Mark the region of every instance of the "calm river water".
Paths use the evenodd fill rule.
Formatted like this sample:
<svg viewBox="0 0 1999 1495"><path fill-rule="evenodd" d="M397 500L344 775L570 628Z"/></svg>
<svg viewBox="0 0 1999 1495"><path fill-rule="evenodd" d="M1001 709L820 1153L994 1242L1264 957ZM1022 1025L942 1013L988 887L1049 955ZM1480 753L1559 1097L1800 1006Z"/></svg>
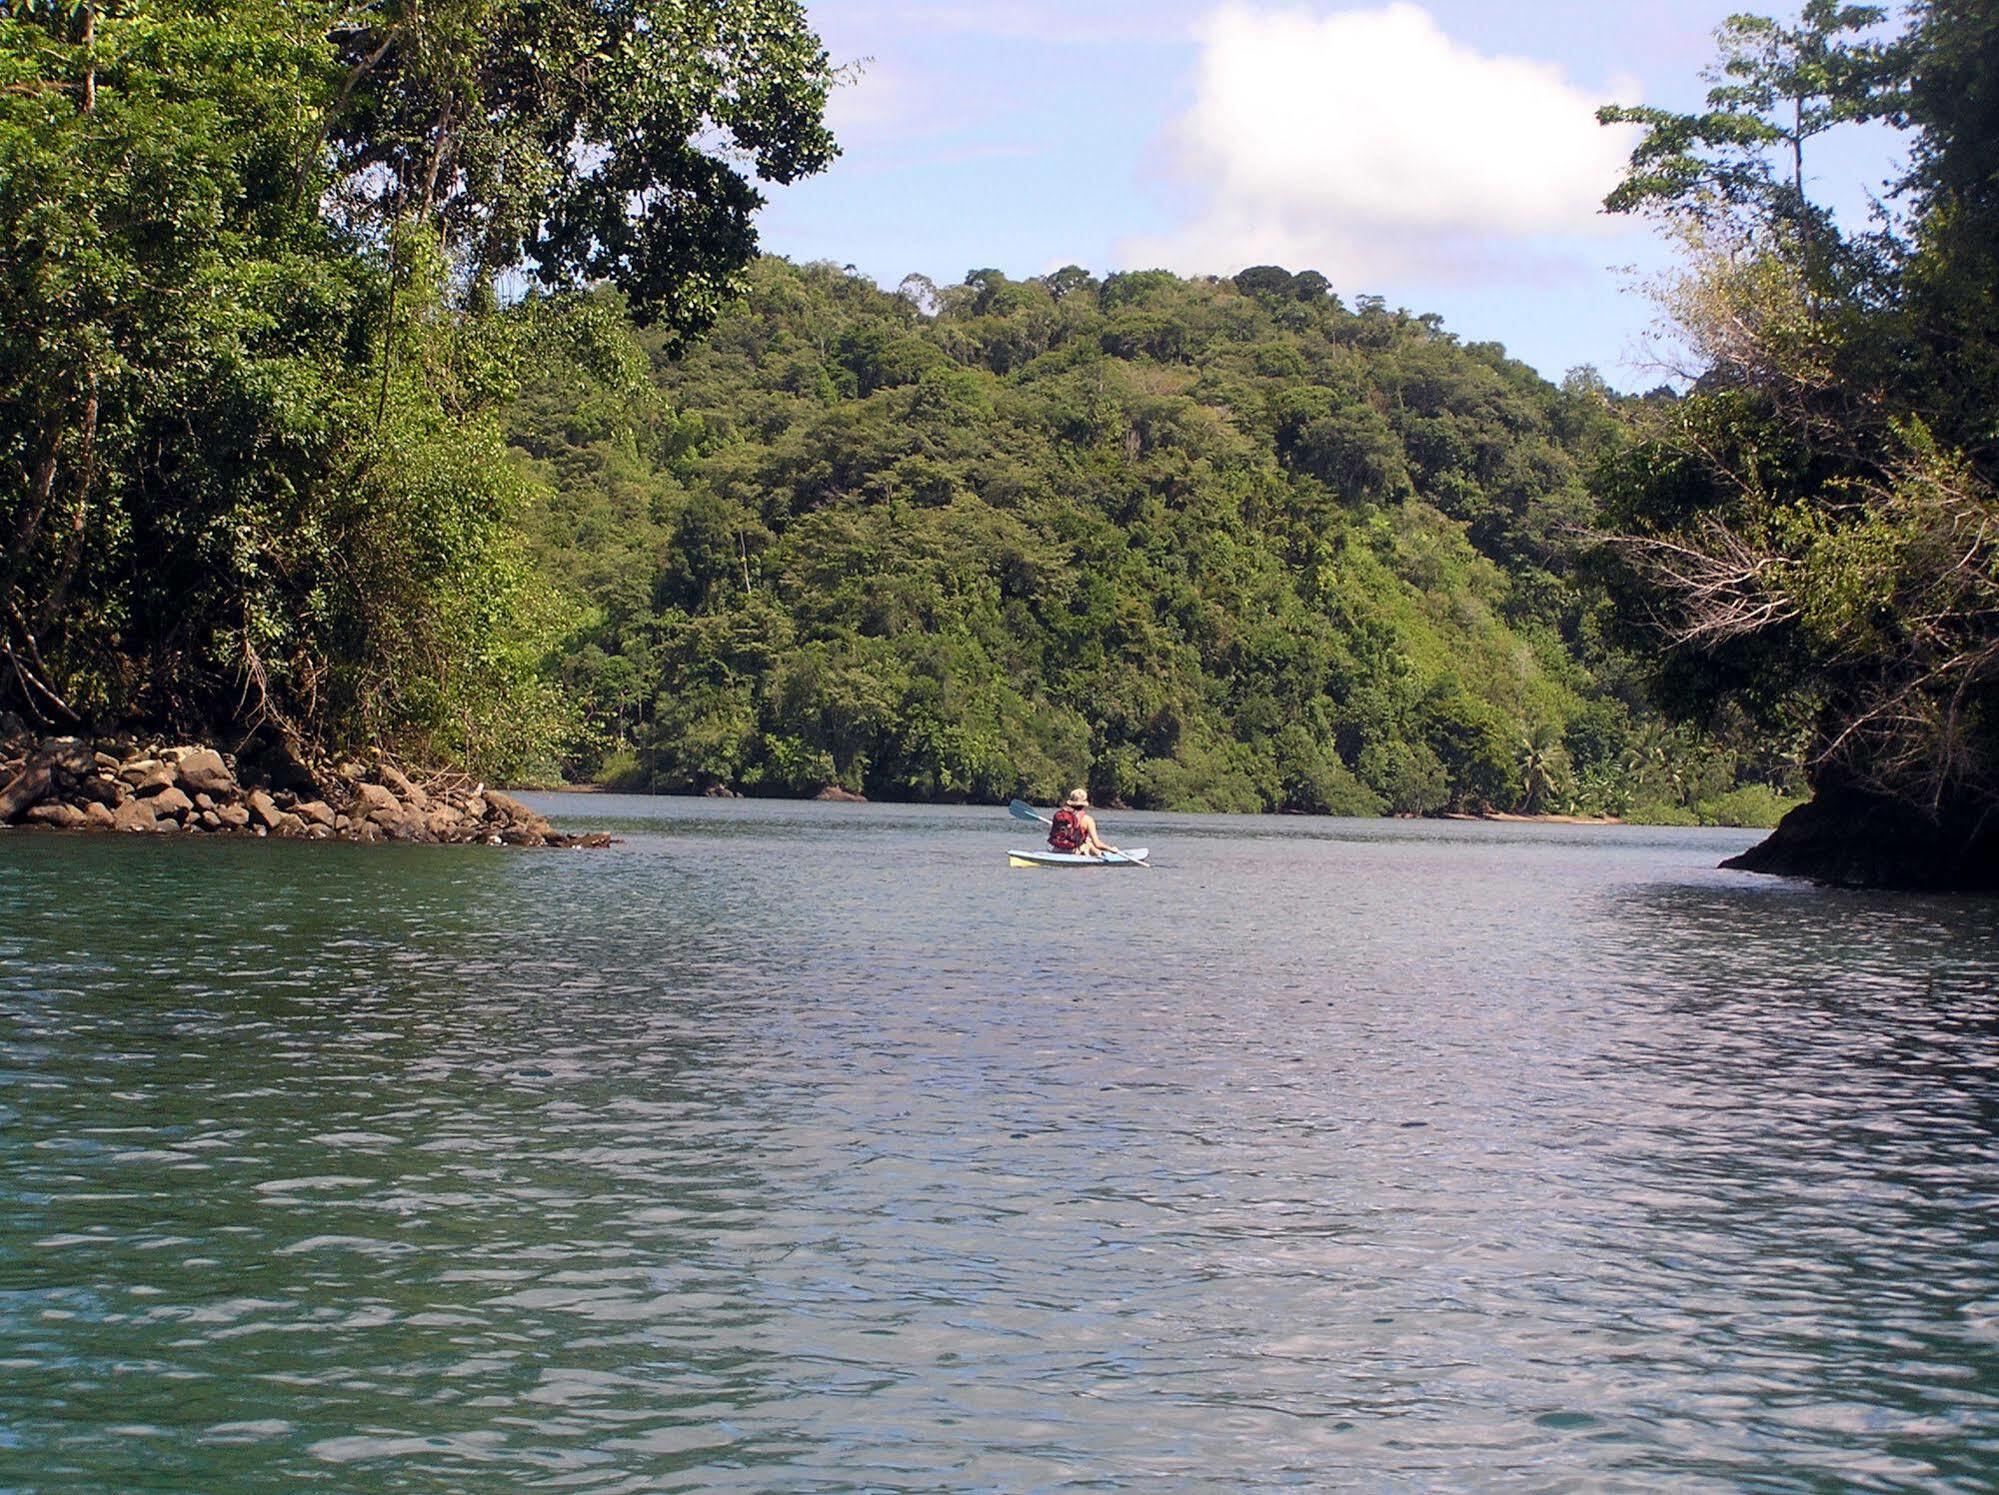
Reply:
<svg viewBox="0 0 1999 1495"><path fill-rule="evenodd" d="M1747 833L1104 815L1108 834L1154 847L1153 871L1009 871L1004 848L1033 841L997 811L566 797L539 802L571 826L609 825L628 839L600 854L0 835L0 1489L11 1491L513 1491L1983 1489L1999 1488L1999 903L1845 895L1713 870Z"/></svg>

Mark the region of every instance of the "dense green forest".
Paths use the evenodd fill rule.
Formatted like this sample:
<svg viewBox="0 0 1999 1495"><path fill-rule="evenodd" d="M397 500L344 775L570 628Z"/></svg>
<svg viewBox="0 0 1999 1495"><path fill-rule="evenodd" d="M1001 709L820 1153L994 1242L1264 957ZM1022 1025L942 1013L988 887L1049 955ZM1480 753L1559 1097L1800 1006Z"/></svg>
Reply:
<svg viewBox="0 0 1999 1495"><path fill-rule="evenodd" d="M1489 809L1767 822L1795 773L1786 742L1666 726L1645 705L1642 668L1607 639L1605 594L1578 563L1597 518L1590 478L1623 448L1621 404L1586 370L1556 388L1491 344L1462 343L1437 323L1364 298L1348 307L1320 275L1262 266L1226 280L1065 270L1024 282L985 269L944 288L914 276L893 295L841 269L764 259L751 272L748 296L684 351L643 335L618 379L558 365L510 411L508 433L539 496L528 512L537 557L582 621L558 651L554 674L585 717L561 764L570 775L662 790L810 794L830 786L887 798L996 800L1086 781L1102 800L1155 807L1377 814Z"/></svg>

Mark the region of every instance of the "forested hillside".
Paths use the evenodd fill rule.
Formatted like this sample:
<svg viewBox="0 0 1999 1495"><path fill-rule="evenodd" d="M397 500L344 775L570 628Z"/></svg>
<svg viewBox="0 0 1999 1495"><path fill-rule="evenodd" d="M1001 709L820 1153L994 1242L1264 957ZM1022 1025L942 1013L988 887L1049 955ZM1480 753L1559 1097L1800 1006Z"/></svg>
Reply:
<svg viewBox="0 0 1999 1495"><path fill-rule="evenodd" d="M1183 809L1422 813L1457 807L1764 821L1792 767L1782 742L1752 753L1646 715L1636 664L1606 642L1605 602L1575 561L1594 514L1590 476L1623 439L1614 399L1586 372L1555 388L1493 344L1462 344L1432 319L1339 299L1321 276L1264 267L1221 282L1144 271L1097 280L1074 268L1022 283L985 270L944 289L914 277L894 295L839 269L766 259L752 267L749 293L700 343L675 354L641 333L622 377L556 365L511 408L508 433L541 497L528 508L534 549L581 619L552 666L585 717L563 770L632 787L808 795L833 785L887 799L995 799L1087 781L1100 800Z"/></svg>

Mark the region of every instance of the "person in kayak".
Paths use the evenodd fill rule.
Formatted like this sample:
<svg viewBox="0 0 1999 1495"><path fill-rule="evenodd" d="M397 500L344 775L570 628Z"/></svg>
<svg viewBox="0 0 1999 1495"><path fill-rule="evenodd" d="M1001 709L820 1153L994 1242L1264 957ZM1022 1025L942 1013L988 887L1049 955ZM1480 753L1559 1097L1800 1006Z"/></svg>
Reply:
<svg viewBox="0 0 1999 1495"><path fill-rule="evenodd" d="M1101 840L1090 809L1087 791L1079 786L1071 791L1052 817L1048 839L1051 850L1063 853L1099 857L1118 850Z"/></svg>

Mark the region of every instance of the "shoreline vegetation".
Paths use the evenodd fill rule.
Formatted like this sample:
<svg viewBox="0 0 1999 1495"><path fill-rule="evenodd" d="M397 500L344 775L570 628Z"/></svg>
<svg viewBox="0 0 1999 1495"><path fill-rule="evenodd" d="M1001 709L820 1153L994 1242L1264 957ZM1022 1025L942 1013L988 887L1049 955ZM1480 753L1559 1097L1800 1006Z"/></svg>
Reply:
<svg viewBox="0 0 1999 1495"><path fill-rule="evenodd" d="M339 764L365 745L491 783L531 773L562 713L561 691L540 669L561 623L520 527L523 493L497 418L529 376L563 359L613 378L620 349L598 338L586 286L615 288L631 323L674 345L697 336L736 293L755 248L760 188L816 175L838 155L822 116L837 75L797 0L721 0L692 8L635 0L477 0L446 7L358 7L321 0L254 0L226 7L162 0L158 4L13 7L0 31L0 616L0 704L47 740L144 732L166 747L278 739Z"/></svg>
<svg viewBox="0 0 1999 1495"><path fill-rule="evenodd" d="M278 739L337 766L366 746L488 783L595 779L657 788L944 802L1049 795L1082 781L1103 801L1196 812L1682 814L1735 795L1729 818L1757 821L1800 777L1790 742L1745 736L1727 716L1680 728L1646 698L1644 655L1620 639L1580 543L1598 514L1589 480L1638 406L1583 369L1557 387L1501 349L1307 271L1262 264L1228 277L1065 268L1023 281L975 268L956 286L913 275L892 292L838 267L757 256L758 187L815 175L837 155L822 116L835 73L798 5L722 3L672 18L709 33L687 54L636 45L660 20L649 6L481 0L479 24L424 14L358 23L322 4L49 13L0 35L0 245L21 294L0 300L0 525L18 537L0 563L0 708L92 748L69 778L99 781L98 734L143 730L162 748ZM322 803L362 838L361 773L294 786L258 824ZM688 179L702 182L641 223L626 214L634 190ZM551 172L496 168L528 139L569 141ZM612 57L624 73L580 93L568 86L585 59ZM637 103L666 93L684 101L685 139ZM494 285L525 265L533 286L509 300ZM227 819L194 799L170 824Z"/></svg>
<svg viewBox="0 0 1999 1495"><path fill-rule="evenodd" d="M1686 720L1733 709L1752 733L1797 742L1814 797L1735 867L1851 885L1929 891L1999 891L1999 458L1992 403L1999 331L1999 23L1988 0L1920 0L1905 9L1810 0L1790 19L1735 14L1721 26L1704 109L1685 115L1648 106L1607 106L1598 118L1643 130L1607 209L1649 217L1678 243L1678 263L1657 289L1691 381L1597 476L1614 609L1652 639L1655 700ZM1814 196L1826 180L1820 138L1857 124L1899 133L1897 175L1880 184L1870 215L1842 215Z"/></svg>
<svg viewBox="0 0 1999 1495"><path fill-rule="evenodd" d="M17 730L0 738L0 829L225 835L363 843L472 844L595 849L615 843L606 832L567 833L505 791L450 773L412 775L383 755L311 764L281 746L239 755L202 743L173 743L130 736L36 738ZM1719 823L1711 821L1632 821L1618 817L1483 810L1405 814L1385 818L1605 827L1638 824ZM780 797L835 803L934 803L938 801L876 801L834 785L813 795ZM534 785L528 792L594 795L624 792L605 784ZM740 799L751 797L716 786L705 792L668 791L665 797ZM1132 806L1113 802L1108 809L1130 811Z"/></svg>

